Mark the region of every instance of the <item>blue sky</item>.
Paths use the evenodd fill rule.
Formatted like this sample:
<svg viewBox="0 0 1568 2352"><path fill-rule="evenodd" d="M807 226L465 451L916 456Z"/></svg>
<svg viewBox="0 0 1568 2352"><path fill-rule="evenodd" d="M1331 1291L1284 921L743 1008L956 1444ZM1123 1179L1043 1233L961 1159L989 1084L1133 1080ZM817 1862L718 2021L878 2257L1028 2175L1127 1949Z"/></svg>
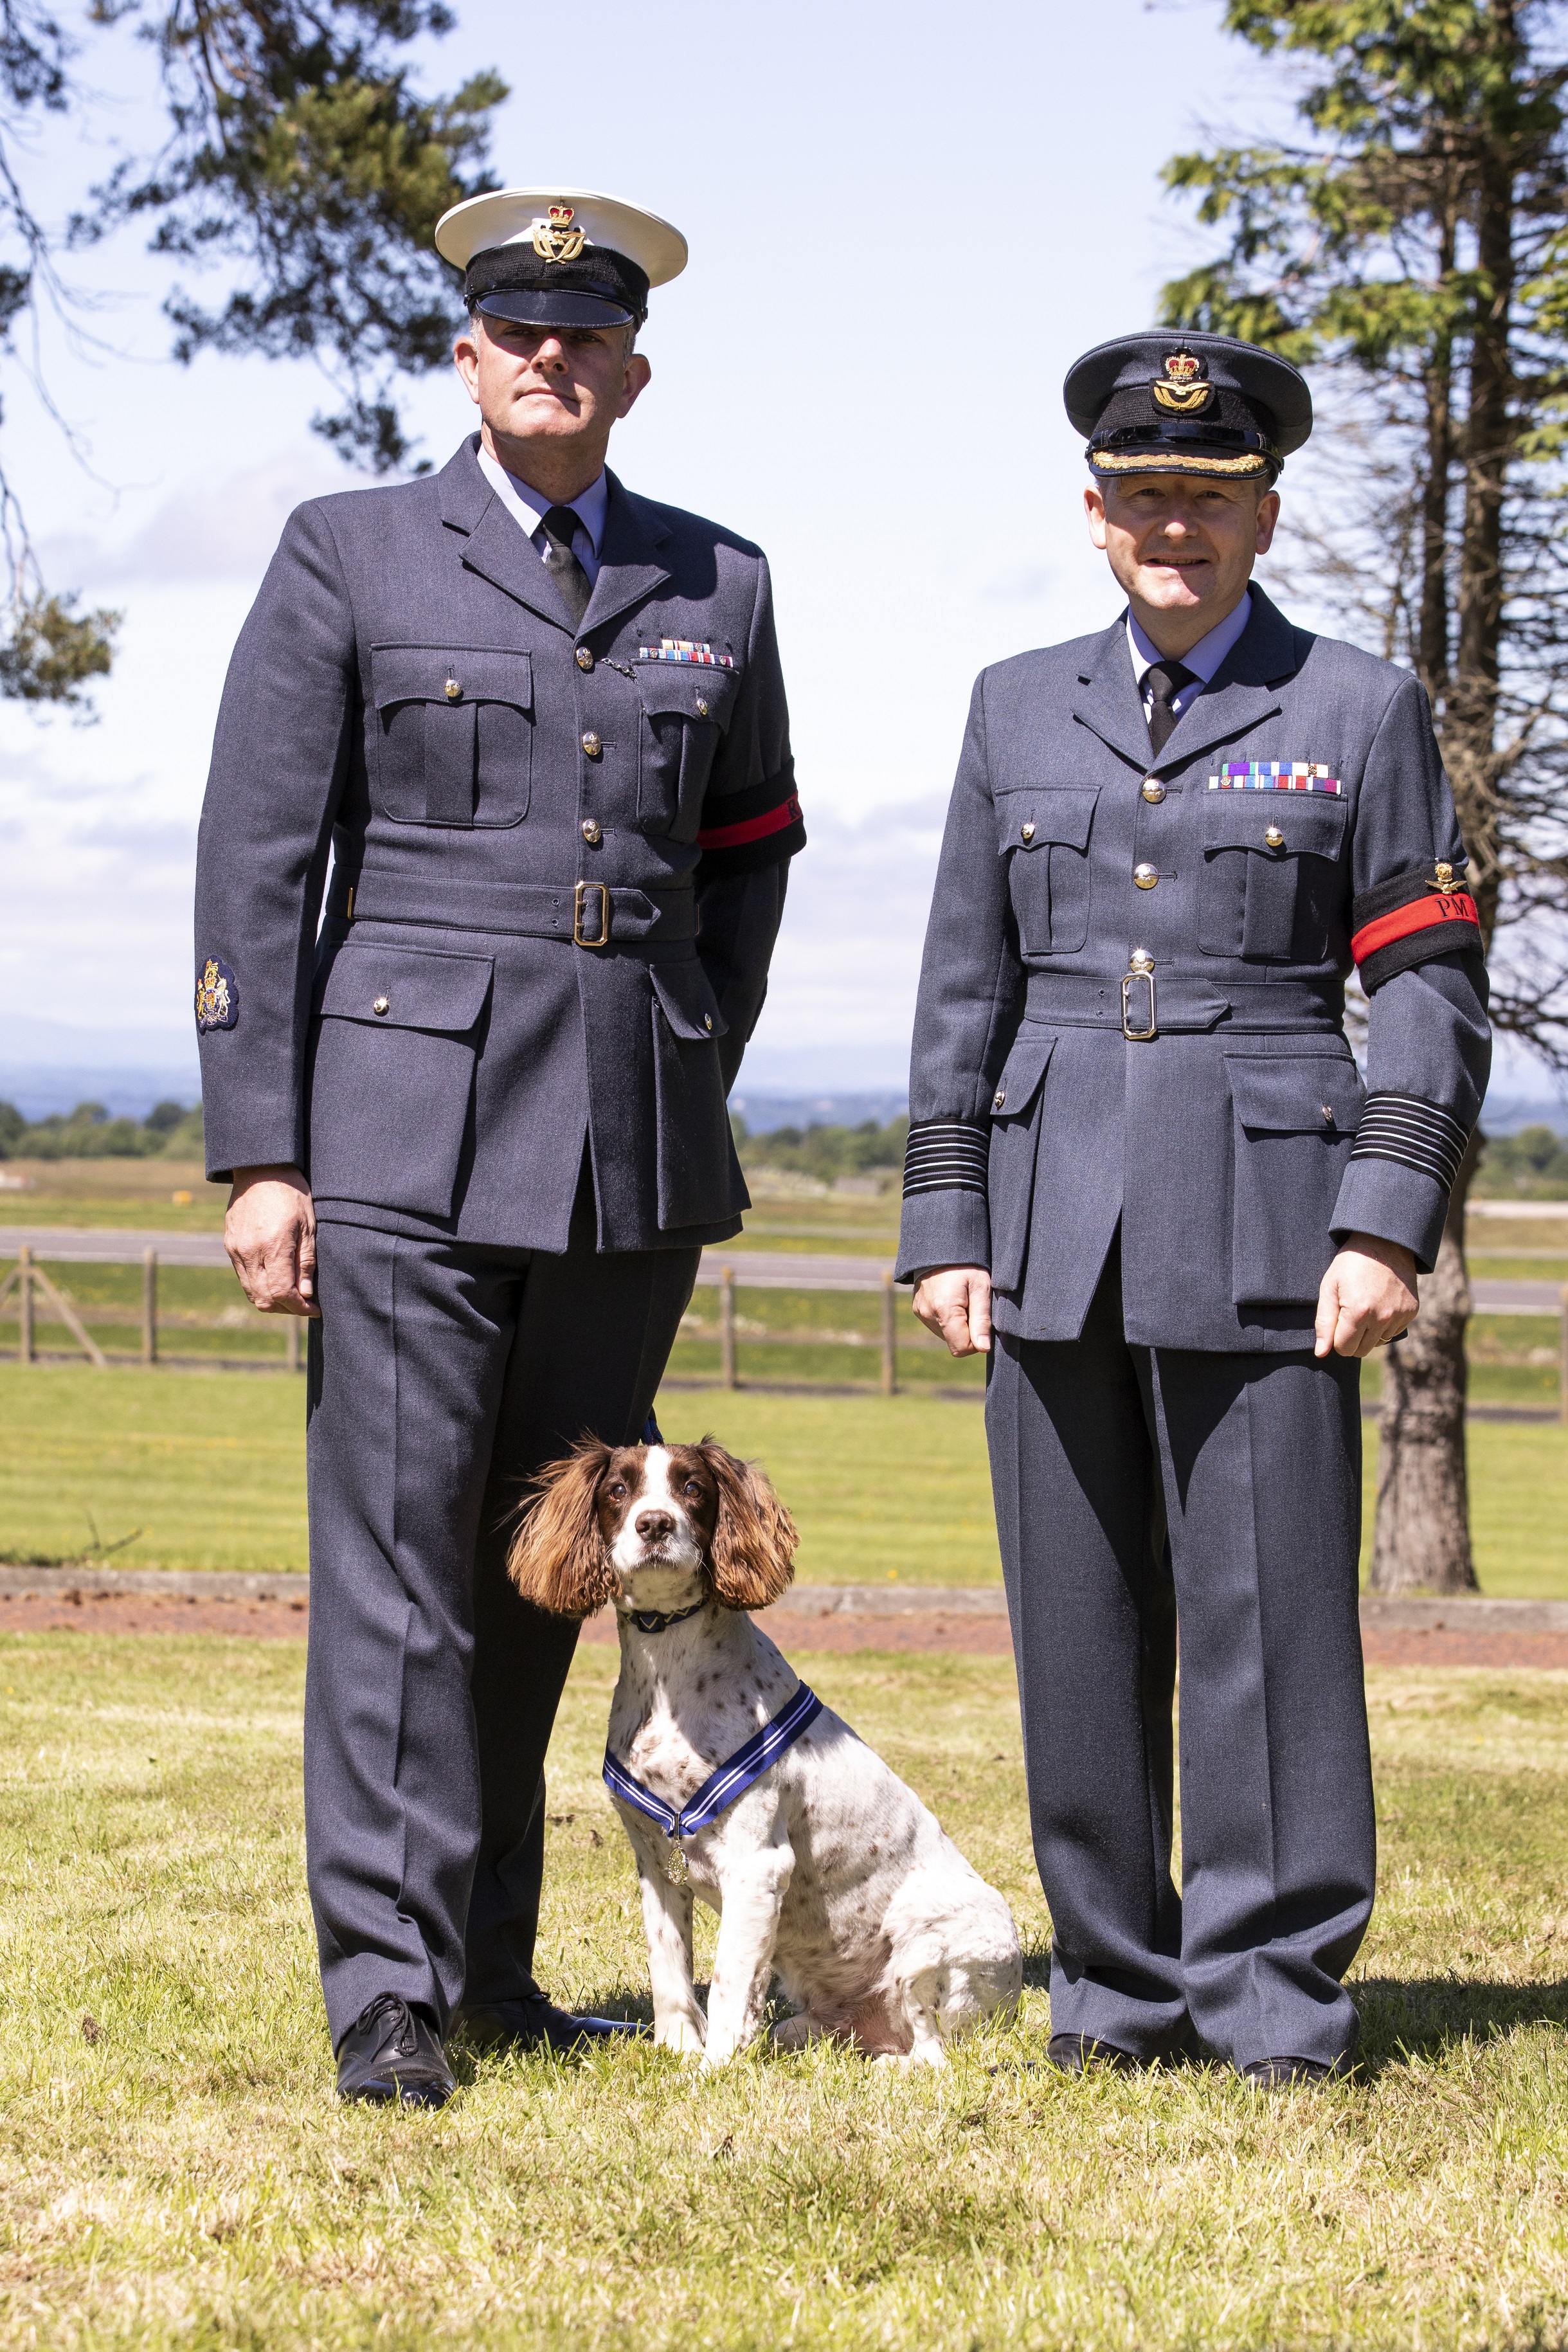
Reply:
<svg viewBox="0 0 1568 2352"><path fill-rule="evenodd" d="M604 0L590 11L521 12L469 0L455 34L430 50L432 87L493 63L514 87L493 145L504 178L597 186L646 203L686 231L691 268L656 298L643 340L654 381L611 452L630 486L715 516L763 543L771 560L810 849L798 864L770 997L745 1077L751 1087L900 1085L935 852L973 676L988 661L1105 623L1117 604L1079 515L1082 456L1061 410L1060 382L1079 351L1153 318L1158 286L1212 243L1159 188L1159 165L1208 126L1244 135L1285 119L1281 85L1219 32L1218 5L797 6L698 18ZM330 396L310 368L204 358L187 371L169 364L159 308L172 274L124 236L72 266L86 323L113 352L83 352L46 322L41 366L87 459L78 463L16 371L6 373L3 448L55 584L124 608L122 654L89 729L0 706L0 1087L26 1067L195 1082L189 1008L191 862L214 717L232 643L290 506L353 478L308 426ZM156 124L145 48L120 33L94 37L89 62L102 98L84 134L49 127L29 166L47 211L73 204L114 141L146 143ZM473 415L454 378L412 390L425 455L444 460Z"/></svg>

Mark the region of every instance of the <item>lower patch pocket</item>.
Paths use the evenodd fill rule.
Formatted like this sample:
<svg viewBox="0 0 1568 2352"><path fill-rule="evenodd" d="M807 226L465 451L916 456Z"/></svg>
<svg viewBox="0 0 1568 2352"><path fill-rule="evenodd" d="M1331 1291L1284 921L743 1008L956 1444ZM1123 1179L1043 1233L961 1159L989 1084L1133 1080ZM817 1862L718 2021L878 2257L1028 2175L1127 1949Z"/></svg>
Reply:
<svg viewBox="0 0 1568 2352"><path fill-rule="evenodd" d="M1346 1056L1236 1055L1225 1060L1234 1118L1233 1303L1239 1305L1313 1304L1334 1251L1330 1223L1361 1114L1364 1093L1354 1063Z"/></svg>
<svg viewBox="0 0 1568 2352"><path fill-rule="evenodd" d="M318 980L319 1010L309 1084L309 1176L315 1194L443 1218L452 1213L457 1171L470 1118L479 1029L490 992L494 966L488 958L457 957L350 940Z"/></svg>
<svg viewBox="0 0 1568 2352"><path fill-rule="evenodd" d="M1043 1084L1057 1035L1026 1024L1015 1040L998 1081L990 1107L991 1133L988 1183L991 1230L991 1276L998 1291L1016 1292L1022 1279L1032 1206Z"/></svg>
<svg viewBox="0 0 1568 2352"><path fill-rule="evenodd" d="M653 1003L658 1220L661 1230L722 1222L733 1212L732 1164L734 1150L717 1040L727 1029L705 970L695 958L689 961L650 964Z"/></svg>

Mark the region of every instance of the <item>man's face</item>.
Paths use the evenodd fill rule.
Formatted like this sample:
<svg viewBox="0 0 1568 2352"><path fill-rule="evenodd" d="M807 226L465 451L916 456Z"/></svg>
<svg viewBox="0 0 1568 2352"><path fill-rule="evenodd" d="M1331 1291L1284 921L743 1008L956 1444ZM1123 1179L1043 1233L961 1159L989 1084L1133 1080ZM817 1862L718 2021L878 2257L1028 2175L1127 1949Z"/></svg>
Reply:
<svg viewBox="0 0 1568 2352"><path fill-rule="evenodd" d="M619 326L601 329L539 328L480 318L475 318L455 343L454 359L470 396L480 409L486 444L505 463L508 450L517 456L528 446L558 461L580 453L585 462L594 460L588 480L597 477L613 423L626 415L652 376L648 360L629 350L630 331Z"/></svg>
<svg viewBox="0 0 1568 2352"><path fill-rule="evenodd" d="M1085 506L1093 543L1107 553L1113 572L1142 623L1163 652L1175 656L1195 645L1239 604L1258 557L1270 546L1281 502L1272 489L1260 495L1256 483L1224 481L1175 474L1151 473L1097 482L1085 491Z"/></svg>

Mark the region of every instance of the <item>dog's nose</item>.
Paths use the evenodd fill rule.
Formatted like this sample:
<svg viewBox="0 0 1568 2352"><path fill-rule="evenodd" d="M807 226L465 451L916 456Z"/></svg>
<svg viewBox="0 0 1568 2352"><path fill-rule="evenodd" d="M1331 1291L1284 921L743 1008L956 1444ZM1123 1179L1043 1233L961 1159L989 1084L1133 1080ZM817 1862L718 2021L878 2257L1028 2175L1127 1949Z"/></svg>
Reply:
<svg viewBox="0 0 1568 2352"><path fill-rule="evenodd" d="M674 1520L667 1512L653 1509L639 1513L634 1523L637 1534L647 1542L655 1543L667 1538L674 1531Z"/></svg>

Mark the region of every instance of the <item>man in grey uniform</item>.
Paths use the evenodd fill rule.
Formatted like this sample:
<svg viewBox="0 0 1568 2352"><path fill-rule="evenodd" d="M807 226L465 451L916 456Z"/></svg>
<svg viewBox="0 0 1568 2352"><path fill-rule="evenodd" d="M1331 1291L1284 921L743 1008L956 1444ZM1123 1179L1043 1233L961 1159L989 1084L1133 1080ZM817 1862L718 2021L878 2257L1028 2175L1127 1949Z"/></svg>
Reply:
<svg viewBox="0 0 1568 2352"><path fill-rule="evenodd" d="M1053 1924L1051 2056L1060 2065L1148 2063L1200 2042L1264 2085L1318 2079L1351 2061L1359 2023L1342 1980L1371 1915L1375 1844L1357 1612L1360 1358L1404 1330L1440 1240L1449 1188L1483 1094L1490 1054L1479 924L1424 691L1406 673L1291 625L1249 578L1278 517L1274 478L1312 429L1308 385L1281 359L1229 338L1160 332L1101 346L1071 370L1065 404L1089 450L1088 522L1129 603L1104 632L998 665L977 682L935 893L916 1013L900 1272L956 1355L988 1348L988 1439L1019 1673L1035 1852ZM1180 1616L1183 1895L1172 1884L1172 1709ZM1371 1002L1365 1087L1343 1032L1343 982L1354 962Z"/></svg>
<svg viewBox="0 0 1568 2352"><path fill-rule="evenodd" d="M454 354L482 425L433 478L314 500L293 514L231 663L202 824L197 888L197 986L209 1174L234 1180L225 1238L256 1306L312 1318L308 1394L311 1614L306 1716L307 1856L329 2020L344 2096L439 2105L454 2086L443 2044L455 2013L486 2043L562 2046L612 2026L555 2009L531 1975L543 1856L545 1751L577 1629L525 1605L504 1575L507 1524L532 1473L587 1431L619 1444L643 1433L705 1243L734 1235L747 1199L731 1143L726 1097L762 1004L790 855L803 845L765 558L714 523L630 494L603 464L611 430L649 381L634 341L651 289L685 267L685 241L654 215L578 191L517 189L473 199L439 224L437 249L462 271L469 322Z"/></svg>

